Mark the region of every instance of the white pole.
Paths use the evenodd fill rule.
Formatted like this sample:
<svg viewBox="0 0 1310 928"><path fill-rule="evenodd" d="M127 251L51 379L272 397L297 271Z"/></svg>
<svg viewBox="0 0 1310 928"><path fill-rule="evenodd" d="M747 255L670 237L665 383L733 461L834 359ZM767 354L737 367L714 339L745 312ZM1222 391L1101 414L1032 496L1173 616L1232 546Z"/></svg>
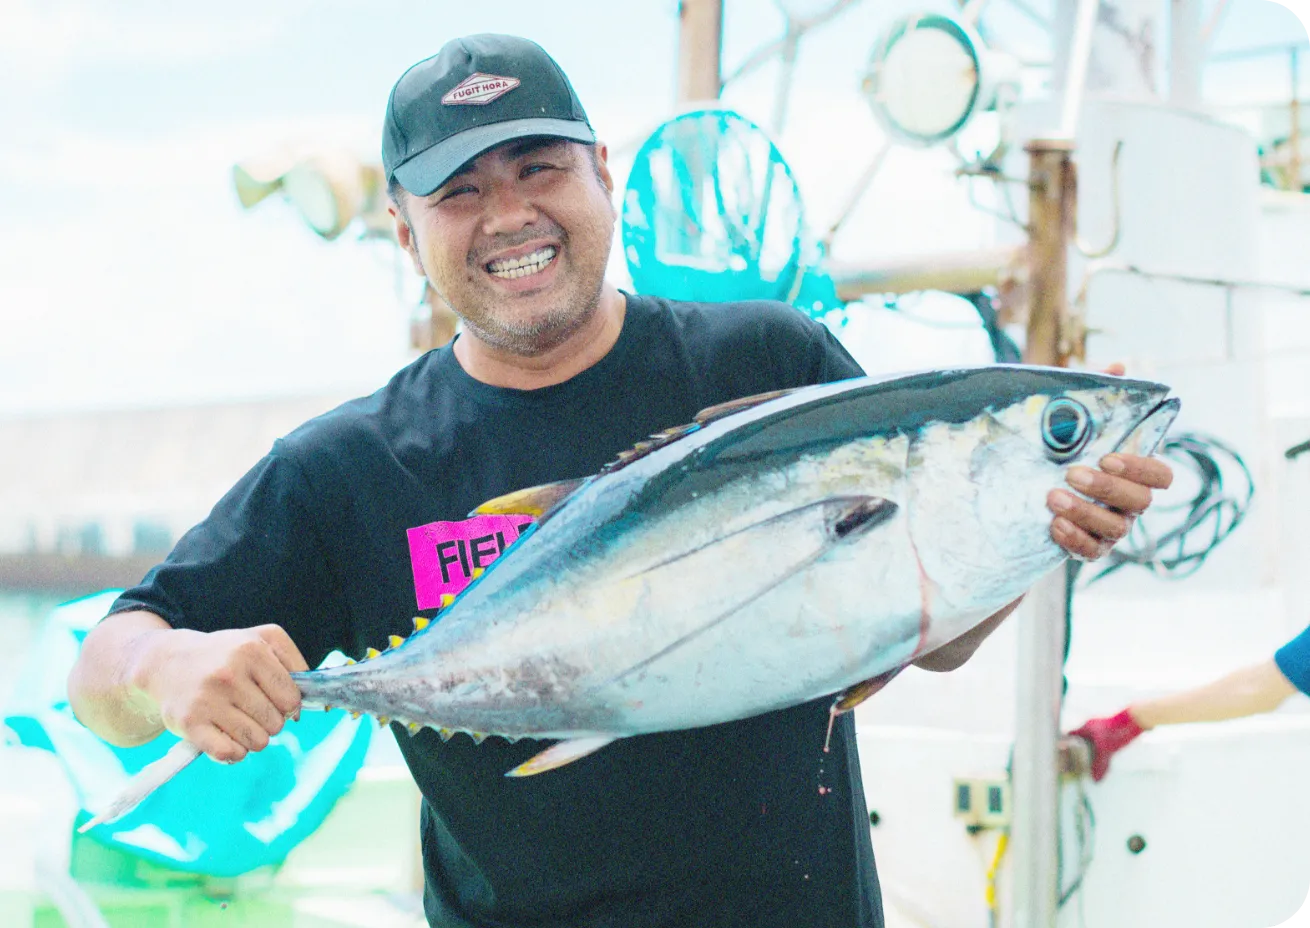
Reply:
<svg viewBox="0 0 1310 928"><path fill-rule="evenodd" d="M1018 651L1017 730L1013 758L1012 788L1014 797L1011 836L1013 879L1013 928L1055 928L1058 911L1058 875L1056 866L1059 830L1058 773L1058 749L1064 639L1065 585L1063 568L1039 581L1018 611Z"/></svg>
<svg viewBox="0 0 1310 928"><path fill-rule="evenodd" d="M1067 76L1063 85L1063 103L1061 113L1060 138L1073 140L1076 136L1082 101L1084 95L1099 4L1099 0L1079 0L1071 45L1067 61L1068 65Z"/></svg>
<svg viewBox="0 0 1310 928"><path fill-rule="evenodd" d="M1173 106L1189 110L1197 110L1201 102L1201 73L1205 43L1200 0L1172 0L1170 17L1169 98Z"/></svg>

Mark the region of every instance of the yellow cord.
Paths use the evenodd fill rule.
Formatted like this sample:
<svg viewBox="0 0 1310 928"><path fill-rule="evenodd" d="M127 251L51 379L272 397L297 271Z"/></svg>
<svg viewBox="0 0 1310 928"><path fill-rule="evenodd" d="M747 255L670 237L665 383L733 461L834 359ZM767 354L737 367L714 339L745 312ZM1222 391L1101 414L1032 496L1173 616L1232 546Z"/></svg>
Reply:
<svg viewBox="0 0 1310 928"><path fill-rule="evenodd" d="M1007 849L1009 835L1007 830L1001 832L992 861L986 875L986 900L989 911L993 913L997 912L997 895L996 891L997 877L1001 863Z"/></svg>

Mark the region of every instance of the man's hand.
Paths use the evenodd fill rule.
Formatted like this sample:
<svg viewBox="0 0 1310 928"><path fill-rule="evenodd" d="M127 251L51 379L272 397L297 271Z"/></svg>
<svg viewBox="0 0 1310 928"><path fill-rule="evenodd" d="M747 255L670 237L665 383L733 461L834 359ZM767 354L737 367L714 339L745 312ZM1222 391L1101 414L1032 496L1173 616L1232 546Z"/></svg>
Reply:
<svg viewBox="0 0 1310 928"><path fill-rule="evenodd" d="M217 761L232 762L266 746L269 737L281 730L285 718L299 714L300 693L288 674L307 669L305 660L284 630L274 625L209 634L172 628L165 620L151 612L141 610L113 614L100 622L87 636L68 679L68 699L79 721L110 743L125 747L145 743L167 728L195 745Z"/></svg>
<svg viewBox="0 0 1310 928"><path fill-rule="evenodd" d="M284 630L274 624L254 628L207 633L170 629L150 632L136 640L140 651L129 678L131 687L149 699L164 727L199 747L213 759L223 762L238 762L250 751L263 750L272 735L280 732L287 717L299 716L300 693L288 674L308 669L305 660Z"/></svg>
<svg viewBox="0 0 1310 928"><path fill-rule="evenodd" d="M1113 546L1127 535L1135 519L1151 505L1153 489L1168 489L1172 482L1172 469L1165 462L1152 458L1113 452L1100 460L1098 469L1085 466L1070 467L1066 478L1071 487L1094 502L1062 489L1053 490L1048 494L1047 505L1055 516L1051 525L1051 537L1072 556L1084 560L1094 560L1107 554ZM1106 373L1119 376L1124 373L1123 365L1116 364L1106 369Z"/></svg>

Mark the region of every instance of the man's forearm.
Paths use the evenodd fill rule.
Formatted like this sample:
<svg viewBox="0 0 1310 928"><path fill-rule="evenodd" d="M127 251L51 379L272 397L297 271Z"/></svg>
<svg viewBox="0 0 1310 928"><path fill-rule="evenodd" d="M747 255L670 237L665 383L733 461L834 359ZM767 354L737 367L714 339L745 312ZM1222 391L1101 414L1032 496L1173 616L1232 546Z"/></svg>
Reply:
<svg viewBox="0 0 1310 928"><path fill-rule="evenodd" d="M1017 607L1023 601L1021 597L984 620L967 633L924 655L912 663L917 667L934 672L944 672L954 670L964 664L975 652L981 644Z"/></svg>
<svg viewBox="0 0 1310 928"><path fill-rule="evenodd" d="M164 728L156 707L134 684L133 678L141 652L148 639L172 630L168 623L153 613L139 611L116 614L105 619L88 634L68 680L69 702L77 718L98 735L115 745L126 747L142 744L160 734Z"/></svg>

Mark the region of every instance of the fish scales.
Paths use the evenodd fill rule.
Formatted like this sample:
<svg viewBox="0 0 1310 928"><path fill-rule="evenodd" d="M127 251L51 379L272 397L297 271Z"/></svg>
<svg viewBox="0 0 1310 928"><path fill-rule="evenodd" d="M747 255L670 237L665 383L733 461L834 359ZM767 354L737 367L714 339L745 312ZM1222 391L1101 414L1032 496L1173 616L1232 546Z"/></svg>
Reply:
<svg viewBox="0 0 1310 928"><path fill-rule="evenodd" d="M540 491L552 508L429 625L381 656L350 666L292 674L307 706L335 706L442 731L565 739L515 774L536 772L578 759L615 738L722 723L836 694L893 671L956 637L1017 598L1067 556L1050 538L1046 497L1074 463L1093 464L1116 448L1147 455L1156 449L1180 407L1164 384L1050 368L999 366L846 381L796 390L705 412L694 426L670 431L575 487Z"/></svg>

